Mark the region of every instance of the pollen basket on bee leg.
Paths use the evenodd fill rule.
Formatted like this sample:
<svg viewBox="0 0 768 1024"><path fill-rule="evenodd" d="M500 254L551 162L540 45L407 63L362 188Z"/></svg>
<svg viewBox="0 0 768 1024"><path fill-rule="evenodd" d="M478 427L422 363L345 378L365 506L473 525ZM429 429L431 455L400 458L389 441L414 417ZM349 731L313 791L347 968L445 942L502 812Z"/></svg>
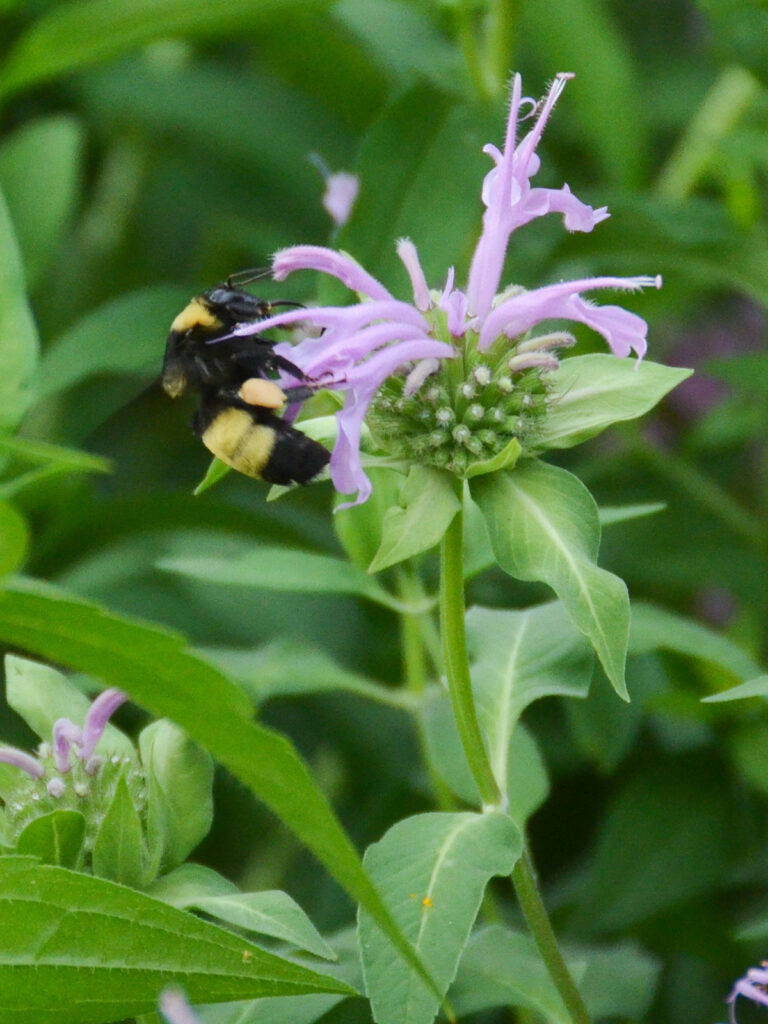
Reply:
<svg viewBox="0 0 768 1024"><path fill-rule="evenodd" d="M238 393L240 398L247 404L269 409L277 409L283 406L287 400L287 396L275 382L266 379L253 377L243 382Z"/></svg>

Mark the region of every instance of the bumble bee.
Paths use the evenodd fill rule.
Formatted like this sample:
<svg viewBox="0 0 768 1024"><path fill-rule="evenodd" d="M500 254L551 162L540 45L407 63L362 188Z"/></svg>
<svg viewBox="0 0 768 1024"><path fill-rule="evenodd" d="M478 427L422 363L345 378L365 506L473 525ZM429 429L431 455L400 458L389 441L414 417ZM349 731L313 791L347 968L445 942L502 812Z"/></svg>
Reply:
<svg viewBox="0 0 768 1024"><path fill-rule="evenodd" d="M257 334L239 337L229 337L236 326L266 319L276 307L300 304L288 302L270 303L238 288L261 275L248 271L233 276L191 300L172 322L166 346L162 372L162 385L169 397L179 397L190 387L199 393L200 403L191 423L194 432L215 456L243 474L278 484L307 483L327 465L331 455L324 446L299 431L275 413L286 403L305 400L318 387L292 362L274 352L274 341ZM283 390L266 376L283 369L303 384Z"/></svg>

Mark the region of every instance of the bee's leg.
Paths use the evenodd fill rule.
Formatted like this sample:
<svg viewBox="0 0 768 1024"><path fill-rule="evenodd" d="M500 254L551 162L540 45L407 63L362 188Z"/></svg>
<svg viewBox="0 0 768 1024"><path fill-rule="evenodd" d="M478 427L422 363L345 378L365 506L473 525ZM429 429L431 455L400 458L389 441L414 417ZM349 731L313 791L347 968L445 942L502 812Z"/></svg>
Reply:
<svg viewBox="0 0 768 1024"><path fill-rule="evenodd" d="M318 391L321 386L316 384L308 383L309 384L283 389L286 399L287 404L292 404L305 401L314 395Z"/></svg>

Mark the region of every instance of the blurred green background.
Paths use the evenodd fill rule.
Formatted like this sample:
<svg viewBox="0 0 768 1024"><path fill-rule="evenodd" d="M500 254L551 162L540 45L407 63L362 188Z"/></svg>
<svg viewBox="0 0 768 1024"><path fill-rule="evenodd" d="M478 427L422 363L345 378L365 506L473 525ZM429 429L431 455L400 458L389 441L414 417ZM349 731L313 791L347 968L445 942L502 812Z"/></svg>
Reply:
<svg viewBox="0 0 768 1024"><path fill-rule="evenodd" d="M275 638L325 650L346 668L394 685L401 674L395 617L353 599L239 591L162 572L158 559L203 552L237 558L261 542L338 553L328 483L266 503L267 486L231 474L212 491L192 497L209 459L186 425L192 408L162 396L157 379L168 325L189 298L239 269L263 265L283 245L334 241L405 298L409 283L394 254L394 240L405 234L416 242L431 285L438 287L451 264L462 281L479 230L485 142L502 143L509 73L522 71L525 94L539 96L557 71L576 71L546 131L539 184L569 183L580 199L610 208L613 217L589 235L568 235L554 216L514 234L505 279L528 287L592 273L664 274L664 290L619 300L649 320L649 358L697 370L654 414L560 457L606 505L664 501L665 511L606 529L600 562L627 580L633 598L651 600L724 633L733 646L690 638L689 653L635 652L627 676L634 703L624 707L599 680L589 703L543 701L527 714L552 772L552 796L531 824L533 846L559 930L582 941L636 940L657 959L661 973L648 1021L722 1020L729 982L765 951L766 925L741 939L739 930L765 907L768 878L768 722L761 702L701 706L700 697L729 686L766 655L768 359L765 348L768 289L768 8L735 0L569 0L497 2L440 0L186 0L4 0L0 5L0 185L21 253L42 354L26 409L0 411L24 438L77 448L110 461L109 474L45 469L7 448L4 490L31 525L24 571L128 613L180 628L197 646L251 649ZM413 730L404 715L342 695L268 701L264 715L298 742L361 848L399 818L432 805ZM279 824L222 776L216 826L198 856L248 886L287 886L325 929L347 922L352 909ZM311 154L332 168L360 174L361 194L351 219L337 234L321 204L324 183ZM490 571L471 583L471 600L516 608L546 594ZM302 274L283 285L259 285L267 298L313 299L317 282ZM362 1012L357 1004L334 1011L338 1021ZM5 739L25 742L21 729L9 722Z"/></svg>

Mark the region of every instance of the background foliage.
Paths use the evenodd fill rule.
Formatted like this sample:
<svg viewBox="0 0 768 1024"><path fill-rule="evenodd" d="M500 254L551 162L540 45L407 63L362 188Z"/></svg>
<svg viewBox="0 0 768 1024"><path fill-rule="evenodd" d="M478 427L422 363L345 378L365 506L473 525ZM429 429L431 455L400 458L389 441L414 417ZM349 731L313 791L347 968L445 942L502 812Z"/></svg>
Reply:
<svg viewBox="0 0 768 1024"><path fill-rule="evenodd" d="M545 135L543 176L613 213L592 235L565 236L559 224L540 221L516 234L506 279L532 285L595 273L664 273L665 288L627 302L649 320L652 359L697 369L651 418L619 427L556 460L586 481L602 508L659 501L664 510L605 529L600 564L626 579L635 605L627 684L633 703L622 704L598 673L587 701L550 696L523 713L550 773L550 797L530 820L532 843L558 929L568 941L611 946L604 970L631 975L616 950L643 950L645 998L608 1008L602 1019L717 1020L732 978L765 953L768 807L768 727L763 700L702 704L700 699L758 674L766 656L768 360L764 347L768 273L766 182L768 171L768 13L763 5L729 0L517 3L406 0L185 0L6 0L1 4L0 141L0 423L23 440L1 440L0 568L49 581L71 594L184 633L243 685L269 724L291 735L360 850L377 840L396 820L434 806L415 727L393 690L402 675L396 613L371 594L372 580L340 580L317 567L325 592L306 593L301 573L281 575L278 546L340 556L339 533L359 533L341 516L332 519L327 483L267 504L265 486L233 475L197 499L191 494L208 461L186 426L187 413L161 395L157 379L167 325L190 296L290 243L327 243L332 228L320 202L324 183L308 156L361 175L360 203L335 240L395 290L406 293L392 242L405 233L417 244L430 282L454 262L461 280L478 231L484 142L501 140L508 71L521 70L528 94L539 94L558 69L578 73ZM352 904L283 826L221 769L213 830L195 857L249 888L290 890L325 935L350 922ZM41 595L12 582L1 606L21 609L2 634L11 645L99 674L116 666L35 638ZM104 629L126 648L121 680L153 708L153 665L176 665L175 640L136 638L117 621ZM516 915L507 889L499 888L469 949L454 1005L473 1013L471 974L495 955L492 928ZM549 594L491 570L472 577L469 600L498 609L520 608ZM217 564L253 564L247 590L183 568L203 553ZM219 673L192 666L189 682L238 704ZM3 738L25 747L34 740L7 710ZM327 1020L364 1021L366 1004L347 1000ZM87 646L88 614L71 611L71 628ZM310 300L316 282L296 279L289 298ZM264 283L264 295L282 298L286 289Z"/></svg>

